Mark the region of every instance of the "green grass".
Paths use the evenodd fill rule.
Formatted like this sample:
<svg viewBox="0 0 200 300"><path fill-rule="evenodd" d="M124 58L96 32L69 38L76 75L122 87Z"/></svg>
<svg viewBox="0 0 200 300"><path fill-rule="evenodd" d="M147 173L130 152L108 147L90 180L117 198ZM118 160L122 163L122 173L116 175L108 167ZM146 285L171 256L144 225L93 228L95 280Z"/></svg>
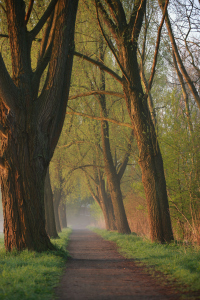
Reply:
<svg viewBox="0 0 200 300"><path fill-rule="evenodd" d="M64 250L67 245L69 234L71 233L71 229L66 229L61 233L59 234L60 238L52 240L53 244L55 244L58 250L53 252L52 251L40 253L25 250L21 252L14 251L10 253L6 253L3 243L3 234L0 233L0 299L11 300L22 300L27 299L40 300L52 299L54 294L53 289L58 283L67 259L67 252Z"/></svg>
<svg viewBox="0 0 200 300"><path fill-rule="evenodd" d="M141 238L134 234L129 235L125 235L114 232L109 232L105 230L95 229L91 229L95 232L100 235L105 239L116 243L118 247L118 251L123 255L128 258L132 258L139 264L145 265L148 271L156 274L155 270L161 272L166 275L168 280L175 282L181 287L182 291L200 291L200 249L199 247L179 245L177 243L165 244L153 243L147 239Z"/></svg>

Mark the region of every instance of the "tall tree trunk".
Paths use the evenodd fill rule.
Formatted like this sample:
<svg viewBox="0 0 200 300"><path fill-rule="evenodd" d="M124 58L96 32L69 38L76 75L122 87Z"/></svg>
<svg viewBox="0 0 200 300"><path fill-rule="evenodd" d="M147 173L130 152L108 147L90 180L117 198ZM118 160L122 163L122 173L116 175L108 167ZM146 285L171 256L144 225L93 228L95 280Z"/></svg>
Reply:
<svg viewBox="0 0 200 300"><path fill-rule="evenodd" d="M131 233L128 223L127 219L123 202L121 190L120 185L120 181L113 162L110 146L109 139L108 121L103 121L102 120L101 125L102 144L103 150L104 162L105 166L105 170L108 182L110 194L113 206L116 223L116 226L119 233Z"/></svg>
<svg viewBox="0 0 200 300"><path fill-rule="evenodd" d="M59 206L59 217L61 225L61 228L67 228L67 223L66 208L66 202L64 202L62 201Z"/></svg>
<svg viewBox="0 0 200 300"><path fill-rule="evenodd" d="M57 232L61 232L61 228L59 214L59 207L61 200L61 189L55 189L54 194L54 209L55 219Z"/></svg>
<svg viewBox="0 0 200 300"><path fill-rule="evenodd" d="M162 156L160 150L155 129L147 103L147 97L144 95L141 83L140 78L137 60L136 49L129 43L128 38L123 49L123 59L121 62L128 75L130 82L125 81L123 86L126 97L126 102L133 126L134 130L134 134L136 138L139 151L139 162L142 173L142 178L147 202L151 236L152 241L167 242L173 241L173 236L168 201ZM130 66L135 66L131 70Z"/></svg>
<svg viewBox="0 0 200 300"><path fill-rule="evenodd" d="M54 238L58 238L58 235L56 229L55 216L54 211L53 200L53 196L50 179L49 171L49 167L48 167L46 176L45 181L44 199L45 209L46 230L46 231L49 237Z"/></svg>
<svg viewBox="0 0 200 300"><path fill-rule="evenodd" d="M109 126L107 121L101 121L101 131L102 143L104 163L105 167L105 171L108 181L109 189L112 202L113 206L117 229L119 233L131 233L128 223L123 202L120 184L120 179L115 168L112 156L110 147L109 132ZM101 113L103 117L107 117L106 99L104 95L100 95L99 98L101 109ZM102 70L100 70L100 90L105 90L105 72ZM101 36L99 48L99 52L100 62L104 61L103 41Z"/></svg>
<svg viewBox="0 0 200 300"><path fill-rule="evenodd" d="M101 176L99 179L99 181L98 192L100 204L104 217L107 231L108 230L116 230L116 222L114 214L113 205L110 197L107 193L105 189L105 182Z"/></svg>

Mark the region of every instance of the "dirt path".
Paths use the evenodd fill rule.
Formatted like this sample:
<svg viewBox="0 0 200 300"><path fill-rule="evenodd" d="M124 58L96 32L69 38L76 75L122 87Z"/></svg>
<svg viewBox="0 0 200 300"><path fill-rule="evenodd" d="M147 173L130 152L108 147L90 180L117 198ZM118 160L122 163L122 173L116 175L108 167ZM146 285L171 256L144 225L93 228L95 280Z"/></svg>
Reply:
<svg viewBox="0 0 200 300"><path fill-rule="evenodd" d="M180 299L172 288L159 286L151 276L145 273L141 267L136 266L133 261L126 259L117 252L115 244L111 242L105 241L98 235L88 230L73 230L71 235L68 249L72 258L68 261L66 270L60 285L56 290L56 294L60 300L68 299L73 300L85 300L89 299L94 300L105 300L110 299L115 300L132 299L130 300L153 299L163 300L168 299Z"/></svg>

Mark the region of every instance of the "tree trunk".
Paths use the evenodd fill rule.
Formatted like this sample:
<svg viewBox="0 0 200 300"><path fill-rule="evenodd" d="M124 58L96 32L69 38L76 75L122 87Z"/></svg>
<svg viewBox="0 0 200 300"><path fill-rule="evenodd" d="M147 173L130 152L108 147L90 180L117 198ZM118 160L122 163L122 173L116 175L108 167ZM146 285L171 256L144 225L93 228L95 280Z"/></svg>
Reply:
<svg viewBox="0 0 200 300"><path fill-rule="evenodd" d="M116 226L119 233L131 233L128 223L127 219L123 202L121 190L120 185L120 181L113 162L110 146L109 139L108 121L103 121L102 120L101 125L102 144L103 150L104 162L105 166L105 170L108 182L110 194L113 206L116 223Z"/></svg>
<svg viewBox="0 0 200 300"><path fill-rule="evenodd" d="M44 199L45 209L46 230L47 233L50 238L58 238L58 235L56 229L55 217L54 212L53 199L53 195L51 187L50 177L49 172L49 167L48 167L46 176L45 181Z"/></svg>
<svg viewBox="0 0 200 300"><path fill-rule="evenodd" d="M59 217L61 225L61 228L67 228L67 223L66 208L66 203L62 201L59 206Z"/></svg>
<svg viewBox="0 0 200 300"><path fill-rule="evenodd" d="M128 223L123 202L120 184L120 179L115 168L112 156L110 147L109 132L109 126L107 121L101 121L101 133L102 141L103 155L105 167L105 172L107 177L109 188L111 198L114 211L114 214L116 222L116 226L119 233L127 233L127 234L131 232ZM104 95L100 95L99 98L101 109L101 114L105 117L107 117L106 99ZM102 70L100 70L100 90L105 90L105 72ZM104 40L100 39L99 51L100 61L104 61L103 41Z"/></svg>
<svg viewBox="0 0 200 300"><path fill-rule="evenodd" d="M163 166L163 162L157 138L155 129L147 103L147 97L144 95L140 79L136 52L130 43L128 41L123 48L123 61L121 61L129 77L130 82L125 81L123 86L126 97L126 102L133 126L134 130L134 134L136 138L139 151L139 162L142 173L142 178L147 202L150 228L150 232L152 241L167 242L173 241L173 236L170 216L166 184ZM130 66L135 66L131 70Z"/></svg>
<svg viewBox="0 0 200 300"><path fill-rule="evenodd" d="M105 189L105 181L101 178L99 178L99 183L98 192L100 204L104 217L107 231L108 230L116 230L115 219L114 213L113 206L110 196L107 193Z"/></svg>
<svg viewBox="0 0 200 300"><path fill-rule="evenodd" d="M45 167L39 158L34 158L35 155L30 146L35 140L35 135L29 136L25 133L23 134L18 126L14 122L14 117L5 110L4 111L7 115L7 120L13 127L13 131L8 131L8 137L1 140L1 152L7 164L1 173L1 181L2 201L4 217L4 232L5 248L9 251L13 249L24 250L22 249L28 248L29 250L44 251L48 249L55 249L46 233L45 228L44 194L44 184L47 167ZM2 123L6 118L1 118ZM3 109L1 109L2 114Z"/></svg>
<svg viewBox="0 0 200 300"><path fill-rule="evenodd" d="M56 189L54 193L54 207L55 219L57 232L61 232L61 228L59 214L59 207L61 199L61 189Z"/></svg>

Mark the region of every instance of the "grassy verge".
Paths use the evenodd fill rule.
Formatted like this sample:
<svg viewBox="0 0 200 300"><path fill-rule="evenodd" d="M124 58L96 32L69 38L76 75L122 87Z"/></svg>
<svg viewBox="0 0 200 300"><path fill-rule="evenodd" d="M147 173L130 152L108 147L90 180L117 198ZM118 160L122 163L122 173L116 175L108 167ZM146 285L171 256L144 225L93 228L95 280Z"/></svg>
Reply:
<svg viewBox="0 0 200 300"><path fill-rule="evenodd" d="M118 247L118 251L126 257L129 258L133 258L138 264L142 264L146 266L148 271L156 275L155 270L164 273L169 281L176 282L181 287L182 291L200 291L200 249L193 246L189 246L179 245L175 243L167 244L164 245L156 243L152 243L148 240L137 236L133 234L129 235L125 235L114 232L109 232L105 230L95 229L91 229L95 232L100 235L105 239L116 243Z"/></svg>
<svg viewBox="0 0 200 300"><path fill-rule="evenodd" d="M67 259L67 252L64 250L67 244L69 235L72 229L65 229L60 235L59 233L60 239L55 239L51 241L58 247L58 251L52 252L46 252L42 253L30 252L26 250L19 252L6 253L3 243L3 234L0 233L0 299L7 300L22 300L29 299L40 300L52 299L53 295L53 289L58 283Z"/></svg>

